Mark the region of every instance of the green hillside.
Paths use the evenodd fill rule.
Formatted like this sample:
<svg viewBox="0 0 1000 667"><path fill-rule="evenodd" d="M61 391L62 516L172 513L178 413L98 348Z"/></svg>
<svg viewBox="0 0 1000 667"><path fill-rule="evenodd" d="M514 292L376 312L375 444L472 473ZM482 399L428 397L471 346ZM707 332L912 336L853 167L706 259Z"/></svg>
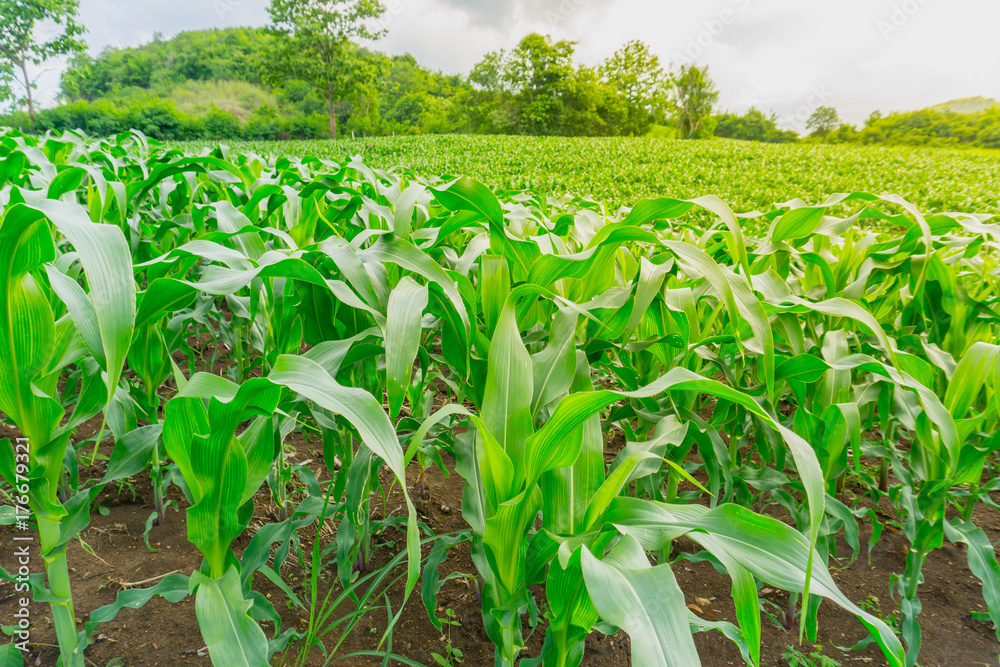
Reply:
<svg viewBox="0 0 1000 667"><path fill-rule="evenodd" d="M276 140L329 138L335 126L340 135L362 137L428 134L679 137L682 133L677 101L681 84L678 72L667 72L655 55L642 43L632 41L594 69L575 62L576 44L534 34L526 36L514 49L486 54L467 75L446 74L425 68L411 55L392 56L354 46L345 68L361 62L371 77L338 97L332 108L315 86L294 77L268 75L281 37L262 28L228 28L182 32L168 39L158 34L147 44L125 48L107 48L95 57L83 53L73 58L61 81L61 105L40 112L34 131L79 129L102 137L136 128L155 138L174 140ZM773 143L797 142L874 145L899 145L1000 149L1000 103L988 97L956 99L926 109L885 114L875 111L860 128L842 122L833 108L818 109L828 120L806 138L780 127L781 118L753 108L741 114L710 110L697 135ZM27 116L15 114L0 123L27 129ZM709 95L719 95L708 79Z"/></svg>
<svg viewBox="0 0 1000 667"><path fill-rule="evenodd" d="M194 116L204 116L214 108L233 115L242 123L248 122L255 112L263 108L277 108L279 99L276 94L250 82L226 80L216 81L200 81L188 80L170 90L169 97L181 112Z"/></svg>
<svg viewBox="0 0 1000 667"><path fill-rule="evenodd" d="M932 107L934 111L948 112L962 114L974 114L995 108L1000 106L1000 102L991 98L979 97L971 97L953 100Z"/></svg>

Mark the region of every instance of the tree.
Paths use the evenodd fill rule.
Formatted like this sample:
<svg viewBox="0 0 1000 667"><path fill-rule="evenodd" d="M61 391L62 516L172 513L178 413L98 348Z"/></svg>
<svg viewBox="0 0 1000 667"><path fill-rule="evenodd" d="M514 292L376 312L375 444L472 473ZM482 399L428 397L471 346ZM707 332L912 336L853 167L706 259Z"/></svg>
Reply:
<svg viewBox="0 0 1000 667"><path fill-rule="evenodd" d="M364 88L372 86L384 69L383 61L365 57L352 39L378 39L386 32L375 25L375 21L386 11L378 0L272 0L268 10L271 21L270 29L276 37L270 47L264 51L261 66L264 76L274 85L279 85L288 79L299 79L309 84L324 102L327 109L331 138L338 138L337 109L341 102Z"/></svg>
<svg viewBox="0 0 1000 667"><path fill-rule="evenodd" d="M793 131L780 130L777 126L778 119L775 113L767 115L755 108L751 107L744 116L740 116L730 113L724 113L717 117L714 132L715 136L742 140L775 143L795 142L799 136Z"/></svg>
<svg viewBox="0 0 1000 667"><path fill-rule="evenodd" d="M718 93L708 73L708 67L700 68L696 64L682 65L680 70L673 78L673 104L677 121L682 137L690 139L711 136L713 130L711 126L712 110L718 98Z"/></svg>
<svg viewBox="0 0 1000 667"><path fill-rule="evenodd" d="M469 80L480 89L489 93L500 93L507 92L506 70L508 66L506 54L504 50L487 53L479 63L475 64L469 76Z"/></svg>
<svg viewBox="0 0 1000 667"><path fill-rule="evenodd" d="M82 52L85 47L82 37L85 28L76 22L78 6L77 0L0 0L0 96L0 101L11 100L18 104L22 99L27 104L30 125L35 124L35 106L32 92L36 84L29 74L29 66L38 66L52 57ZM49 36L45 41L37 37L41 26ZM15 91L15 83L25 92L22 98Z"/></svg>
<svg viewBox="0 0 1000 667"><path fill-rule="evenodd" d="M643 135L648 131L651 125L664 117L667 104L667 95L669 88L669 79L662 67L658 56L652 53L647 45L640 41L631 41L620 49L600 66L599 71L603 80L623 95L629 105L629 117L625 127L630 134Z"/></svg>
<svg viewBox="0 0 1000 667"><path fill-rule="evenodd" d="M471 116L479 119L480 128L488 132L545 135L562 133L568 103L572 93L575 70L572 62L575 43L567 41L554 42L550 37L533 33L523 38L513 50L488 53L472 70L468 79L476 88L470 100L474 107L470 112Z"/></svg>
<svg viewBox="0 0 1000 667"><path fill-rule="evenodd" d="M574 73L573 58L575 43L563 40L554 43L550 37L534 33L525 37L509 55L505 75L508 87L515 93L517 112L520 122L533 135L557 133L565 108L564 98L568 90L570 80Z"/></svg>
<svg viewBox="0 0 1000 667"><path fill-rule="evenodd" d="M822 106L817 108L808 119L807 124L807 129L811 131L811 136L824 138L831 132L840 126L841 122L838 113L835 108Z"/></svg>
<svg viewBox="0 0 1000 667"><path fill-rule="evenodd" d="M561 127L561 133L570 136L611 136L632 133L629 123L630 108L626 99L621 93L604 81L597 71L586 67L579 67L575 73L566 96L565 112Z"/></svg>
<svg viewBox="0 0 1000 667"><path fill-rule="evenodd" d="M508 58L504 49L487 53L482 60L474 66L469 76L473 89L464 99L472 124L478 132L493 133L518 133L517 122L513 96L510 90L507 74Z"/></svg>

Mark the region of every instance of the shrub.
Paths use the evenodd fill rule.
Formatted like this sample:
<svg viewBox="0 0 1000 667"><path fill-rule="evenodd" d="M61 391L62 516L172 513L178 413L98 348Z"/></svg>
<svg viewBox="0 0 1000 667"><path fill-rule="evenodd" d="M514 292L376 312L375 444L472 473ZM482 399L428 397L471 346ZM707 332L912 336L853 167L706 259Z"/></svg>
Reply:
<svg viewBox="0 0 1000 667"><path fill-rule="evenodd" d="M214 105L212 105L202 123L205 138L212 139L226 139L239 137L243 135L243 129L238 119L233 113L220 109Z"/></svg>

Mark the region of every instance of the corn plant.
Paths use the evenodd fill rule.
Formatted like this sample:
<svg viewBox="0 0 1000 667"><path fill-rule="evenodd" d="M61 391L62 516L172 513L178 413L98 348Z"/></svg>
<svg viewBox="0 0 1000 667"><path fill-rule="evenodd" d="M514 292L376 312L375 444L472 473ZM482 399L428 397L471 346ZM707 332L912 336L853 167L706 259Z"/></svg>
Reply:
<svg viewBox="0 0 1000 667"><path fill-rule="evenodd" d="M55 628L63 666L83 665L82 641L77 632L65 550L68 542L88 524L90 504L99 488L83 490L61 503L58 494L64 458L73 429L108 405L113 397L129 346L135 315L135 292L128 249L119 228L92 223L77 204L49 201L30 203L23 200L7 208L0 226L1 264L7 268L0 298L0 336L3 340L0 367L6 380L0 392L0 408L17 426L26 440L15 448L8 439L0 443L0 475L18 491L19 505L29 508L38 530ZM58 379L68 364L88 359L101 368L92 391L82 391L69 420L61 424L66 412L56 395ZM74 248L84 267L89 291L56 268L57 250L53 228ZM57 321L55 311L64 313Z"/></svg>
<svg viewBox="0 0 1000 667"><path fill-rule="evenodd" d="M524 648L523 618L546 637L535 664L579 665L589 632L612 625L628 631L636 664L698 664L691 632L718 629L735 642L747 663L760 664L760 613L756 591L762 582L791 592L778 621L815 640L823 598L859 615L892 665L914 665L920 654L920 573L927 556L945 540L965 545L993 621L998 620L1000 567L974 515L996 489L1000 229L985 214L928 214L896 195L792 193L726 194L746 215L714 196L648 199L614 212L588 196L493 191L471 178L428 178L406 167L379 169L359 158L263 157L215 146L195 154L132 134L96 141L77 133L35 139L10 132L0 135L0 266L9 267L0 302L3 375L0 409L31 443L26 461L13 443L0 445L0 474L38 522L48 582L32 580L36 595L49 594L64 665L80 664L88 635L123 609L159 596L175 602L194 592L196 615L215 664L264 664L280 652L301 661L332 632L336 645L399 576L408 597L420 571L420 544L430 547L422 600L437 628L435 570L462 536L420 536L404 472L415 459L421 494L426 466L453 467L466 482L462 512L470 528L485 629L496 645L497 664L513 664ZM106 484L148 472L153 481L153 510L162 522L168 484L182 490L188 534L205 559L193 575L174 575L92 612L82 634L74 626L64 546L85 525L91 501ZM845 491L853 484L896 507L912 549L893 585L901 600L901 637L840 594L825 567L842 535L857 559L859 522L876 518ZM675 539L683 535L697 544L731 576L738 623L710 623L689 614L671 570ZM372 502L382 493L385 468L405 496L407 549L373 572ZM312 618L306 632L282 628L275 606L252 585L261 572ZM239 559L231 546L249 527L255 493L267 483L279 521L261 526ZM285 441L295 430L322 441L323 475L287 458ZM282 579L282 567L292 552L311 573L310 595L300 598ZM116 442L100 479L82 479L78 458L94 462L106 427ZM497 165L525 151L515 140L475 140ZM103 411L95 443L69 444L73 428ZM335 565L340 589L319 595L319 570ZM329 612L346 599L359 605L341 624ZM791 526L763 516L772 502L787 510ZM326 518L337 524L331 543L318 543ZM297 505L291 489L297 473L307 493ZM299 543L302 530L315 531L310 554ZM667 170L681 183L682 161ZM625 447L605 458L614 437Z"/></svg>

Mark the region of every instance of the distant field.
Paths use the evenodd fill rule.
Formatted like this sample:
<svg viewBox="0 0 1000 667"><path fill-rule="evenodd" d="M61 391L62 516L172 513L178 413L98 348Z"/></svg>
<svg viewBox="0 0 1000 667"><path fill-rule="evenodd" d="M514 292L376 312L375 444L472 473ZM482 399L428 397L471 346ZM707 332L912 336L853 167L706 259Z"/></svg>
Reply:
<svg viewBox="0 0 1000 667"><path fill-rule="evenodd" d="M481 136L418 136L332 141L230 142L231 149L269 155L313 156L337 160L361 154L369 164L383 168L405 166L423 175L469 175L501 190L533 189L542 193L591 195L613 209L646 198L668 196L688 199L711 192L725 199L736 211L770 210L772 203L798 198L814 204L837 192L899 193L926 212L959 211L998 214L1000 210L1000 154L940 149L761 144L722 140L699 142L648 139L487 137ZM189 151L198 144L184 144Z"/></svg>

